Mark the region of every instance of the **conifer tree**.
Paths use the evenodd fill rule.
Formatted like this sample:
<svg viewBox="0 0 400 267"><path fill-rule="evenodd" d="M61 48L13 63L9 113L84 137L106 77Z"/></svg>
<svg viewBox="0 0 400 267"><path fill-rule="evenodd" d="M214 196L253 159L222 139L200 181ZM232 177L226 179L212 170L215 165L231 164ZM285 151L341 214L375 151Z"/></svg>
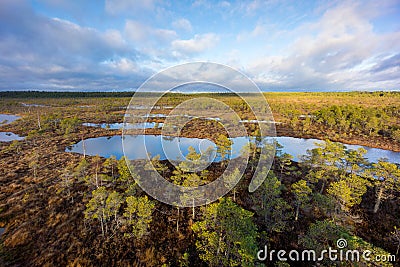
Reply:
<svg viewBox="0 0 400 267"><path fill-rule="evenodd" d="M221 201L210 204L205 211L203 219L193 224L192 228L197 237L196 242L196 247L199 253L199 257L210 266L254 266L257 249L256 241L257 235L257 228L252 219L253 214L237 205L228 198L223 198L219 200Z"/></svg>

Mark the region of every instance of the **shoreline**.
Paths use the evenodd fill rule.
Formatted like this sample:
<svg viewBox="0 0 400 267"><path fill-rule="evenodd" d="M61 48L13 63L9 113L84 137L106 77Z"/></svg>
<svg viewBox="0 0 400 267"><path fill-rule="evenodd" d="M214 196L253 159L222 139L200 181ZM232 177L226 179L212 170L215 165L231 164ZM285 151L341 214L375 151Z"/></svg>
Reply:
<svg viewBox="0 0 400 267"><path fill-rule="evenodd" d="M376 143L369 141L357 139L356 138L348 139L338 138L340 139L330 138L324 137L320 135L305 134L297 133L285 127L284 129L277 129L276 133L276 137L289 137L305 139L317 139L321 141L330 140L330 141L343 143L345 145L357 145L372 148L381 149L394 152L400 152L400 145L395 146L392 141L388 144ZM91 131L89 130L83 134L84 139L109 136L122 135L122 130L112 130L100 128L92 127L95 128ZM194 138L198 138L207 139L215 142L214 138L212 138L201 132L197 132L193 133L183 132L181 137ZM149 128L143 131L143 129L138 129L131 134L138 135L144 134L147 135L161 135L160 129ZM81 137L78 141L77 142L81 141Z"/></svg>
<svg viewBox="0 0 400 267"><path fill-rule="evenodd" d="M317 139L323 141L327 139L334 142L338 142L349 145L356 145L386 150L394 152L400 152L400 143L390 138L381 136L374 136L370 137L357 135L351 136L339 136L339 134L331 133L337 137L319 133L304 133L297 130L293 130L290 126L285 123L274 124L276 131L276 137L290 137L308 139ZM218 129L215 127L208 127L202 123L199 124L189 123L187 128L180 133L182 137L199 138L204 138L215 142L216 136L224 130L223 128ZM91 138L104 136L121 135L122 129L114 130L85 126L79 126L79 132L70 134L72 135L66 138L65 142L74 141L78 141L84 138ZM13 123L0 125L0 132L11 132L26 138L27 134L20 126L25 126L28 121L24 117L25 113L18 113L17 116L21 116L17 123ZM153 134L157 135L161 134L161 129L151 128L146 129L138 129L134 130L134 134ZM51 135L36 136L40 138L55 138L54 133L49 134ZM155 118L148 122L163 122L163 119ZM105 121L93 119L92 123L106 123ZM91 117L87 117L82 121L91 121ZM232 137L236 137L241 135L234 134L233 132ZM112 123L118 122L123 123L123 121L116 120L115 122L109 122ZM56 142L60 142L59 138L56 138ZM5 144L10 142L1 142ZM206 131L201 127L205 127Z"/></svg>
<svg viewBox="0 0 400 267"><path fill-rule="evenodd" d="M283 136L299 138L308 139L317 139L323 141L327 139L334 142L338 142L349 145L356 145L387 150L395 152L400 152L400 143L394 141L381 136L369 137L361 137L363 136L340 138L335 138L324 136L320 134L313 134L299 133L293 130L286 126L282 125L283 126L277 126L277 136ZM375 139L372 141L367 139Z"/></svg>

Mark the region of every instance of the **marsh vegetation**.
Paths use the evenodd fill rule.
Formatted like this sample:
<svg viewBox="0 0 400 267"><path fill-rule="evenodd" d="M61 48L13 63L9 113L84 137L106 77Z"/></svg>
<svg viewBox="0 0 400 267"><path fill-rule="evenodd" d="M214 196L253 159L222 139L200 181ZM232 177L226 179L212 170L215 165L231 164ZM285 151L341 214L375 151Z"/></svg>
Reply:
<svg viewBox="0 0 400 267"><path fill-rule="evenodd" d="M87 139L120 135L122 130L88 126L83 123L105 124L123 123L125 110L130 100L129 93L102 94L38 93L0 93L0 113L21 116L17 120L0 126L2 132L10 132L23 136L23 140L0 142L0 227L6 229L0 237L0 264L6 266L102 266L106 265L141 266L268 266L285 266L283 262L262 262L257 259L257 251L266 246L277 249L313 249L317 251L336 246L336 239L346 238L349 249L371 250L373 255L399 255L400 199L400 168L393 158L368 160L364 148L344 145L351 144L400 152L400 94L387 92L361 93L265 93L274 116L278 136L319 139L326 141L313 146L299 156L278 145L271 171L264 170L260 175L267 179L254 193L248 193L248 185L258 161L261 147L269 145L257 139L258 128L250 108L236 97L228 94L202 94L227 103L245 122L246 131L251 137L246 147L250 156L244 175L234 189L218 201L199 207L180 208L164 204L147 195L136 183L149 170L136 168L135 161L130 162L112 153L104 157L93 155L66 152L66 148ZM218 159L200 172L189 172L187 160L196 161L201 159L197 150L188 145L186 159L175 165L154 153L151 164L171 183L184 186L200 186L211 182L224 171L229 160L239 160L241 156L228 158L232 144L216 120L191 120L181 133L182 137L206 139L214 145ZM170 94L160 100L152 113L168 116L174 106L197 95ZM158 136L165 116L149 116L148 121L153 126L146 129L132 129L132 133ZM326 267L340 262L324 260L318 263ZM259 99L253 98L250 107L257 110ZM384 263L395 267L398 261ZM340 264L352 267L351 261Z"/></svg>

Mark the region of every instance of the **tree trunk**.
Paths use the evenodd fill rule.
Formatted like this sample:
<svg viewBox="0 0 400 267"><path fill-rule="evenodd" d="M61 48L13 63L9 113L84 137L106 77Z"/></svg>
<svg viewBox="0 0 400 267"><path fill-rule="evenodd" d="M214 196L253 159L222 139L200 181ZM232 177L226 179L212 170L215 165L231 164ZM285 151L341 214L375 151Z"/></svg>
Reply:
<svg viewBox="0 0 400 267"><path fill-rule="evenodd" d="M37 113L37 117L38 127L40 131L42 129L41 126L39 113Z"/></svg>
<svg viewBox="0 0 400 267"><path fill-rule="evenodd" d="M299 220L298 219L299 213L300 204L298 204L296 208L295 221Z"/></svg>
<svg viewBox="0 0 400 267"><path fill-rule="evenodd" d="M322 194L324 190L325 186L325 181L323 181L322 184L320 191L320 194Z"/></svg>
<svg viewBox="0 0 400 267"><path fill-rule="evenodd" d="M383 196L383 192L384 192L383 186L382 185L379 189L377 196L377 198L374 208L373 213L377 213L378 210Z"/></svg>
<svg viewBox="0 0 400 267"><path fill-rule="evenodd" d="M192 200L192 217L194 221L195 218L195 211L194 198Z"/></svg>
<svg viewBox="0 0 400 267"><path fill-rule="evenodd" d="M98 183L98 163L96 163L95 177L96 183L96 188L100 187L99 186Z"/></svg>
<svg viewBox="0 0 400 267"><path fill-rule="evenodd" d="M179 207L177 207L177 213L176 228L177 233L179 230L179 216L180 210L179 212Z"/></svg>
<svg viewBox="0 0 400 267"><path fill-rule="evenodd" d="M103 218L105 218L104 210L103 208L102 215L102 223L103 221L102 226L103 228L103 224L105 224L106 228L105 226L105 233L107 233L107 229L108 231L107 226L107 225L104 219ZM104 235L104 230L102 229L103 231L103 237Z"/></svg>
<svg viewBox="0 0 400 267"><path fill-rule="evenodd" d="M218 256L220 252L220 250L222 239L222 231L221 231L219 236L218 245L216 256Z"/></svg>
<svg viewBox="0 0 400 267"><path fill-rule="evenodd" d="M83 137L83 134L82 136L82 144L83 154L83 158L85 158L86 154L86 150L85 141Z"/></svg>
<svg viewBox="0 0 400 267"><path fill-rule="evenodd" d="M100 218L102 233L103 238L105 236L104 231L103 218Z"/></svg>

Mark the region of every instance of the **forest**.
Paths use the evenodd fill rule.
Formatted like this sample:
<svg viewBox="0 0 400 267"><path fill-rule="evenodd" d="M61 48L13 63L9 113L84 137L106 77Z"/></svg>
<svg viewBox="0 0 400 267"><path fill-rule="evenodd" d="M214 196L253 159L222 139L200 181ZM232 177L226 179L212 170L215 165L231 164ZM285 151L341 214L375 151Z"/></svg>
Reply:
<svg viewBox="0 0 400 267"><path fill-rule="evenodd" d="M0 265L7 266L400 266L400 164L389 158L368 161L366 147L400 152L400 93L389 92L313 93L264 93L275 120L277 136L318 139L317 145L295 160L278 141L272 145L276 148L271 169L262 168L258 175L266 179L257 190L250 194L248 187L261 156L261 149L270 149L271 143L260 141L257 123L245 123L250 142L244 148L250 156L243 175L236 169L229 173L229 179L241 178L239 183L226 195L214 202L202 206L182 207L165 204L151 197L142 190L137 181L147 176L148 168L139 168L140 164L115 155L108 157L67 152L65 148L86 139L121 134L121 130L84 126L83 123L122 123L131 93L81 93L7 92L0 95L0 114L16 114L21 118L9 124L3 123L0 131L18 134L25 139L0 143L0 226L4 231L0 237ZM215 152L221 160L210 164L206 169L196 172L188 171L191 164L202 164L203 157L190 146L185 158L177 165L153 154L150 164L170 183L187 187L205 185L213 181L231 164L242 158L229 159L232 143L219 123L199 120L188 124L181 133L184 137L209 139L216 144ZM201 96L211 97L226 103L244 120L250 121L256 119L252 111L263 109L257 97L247 104L237 97L229 94L168 94L157 103L158 108L151 112L167 115L181 102ZM368 258L333 260L326 255L318 258L328 248L338 249L338 240L346 240L345 250L369 252ZM158 123L164 123L164 117L158 116L147 118L158 125L146 130L146 134L159 135ZM301 261L298 254L289 251L314 250L317 257ZM273 256L259 259L259 251L265 249L276 251ZM276 255L279 250L287 251L286 258ZM363 147L351 150L345 145L358 145Z"/></svg>

